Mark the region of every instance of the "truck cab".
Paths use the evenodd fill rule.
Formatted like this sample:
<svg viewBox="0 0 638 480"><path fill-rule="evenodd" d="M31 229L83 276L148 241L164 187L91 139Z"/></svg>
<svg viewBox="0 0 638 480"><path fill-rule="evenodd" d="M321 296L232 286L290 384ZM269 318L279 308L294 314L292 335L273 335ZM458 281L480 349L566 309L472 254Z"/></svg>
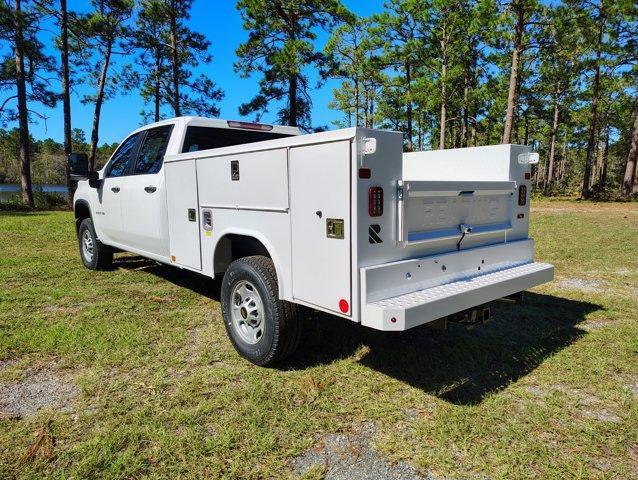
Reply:
<svg viewBox="0 0 638 480"><path fill-rule="evenodd" d="M256 365L268 365L290 356L299 344L304 316L310 310L319 310L379 331L400 331L449 319L473 324L489 318L488 302L518 293L553 279L553 265L534 261L534 242L529 236L531 166L539 156L522 145L499 145L404 154L401 132L356 128L301 135L297 128L184 116L140 128L126 137L100 172L87 172L86 156L71 155L68 165L80 180L74 201L81 260L88 269L108 269L116 251L127 251L212 278L222 276L221 307L227 334L238 352Z"/></svg>
<svg viewBox="0 0 638 480"><path fill-rule="evenodd" d="M87 181L78 182L75 198L77 228L80 221L90 215L99 240L104 244L170 264L165 168L164 163L165 156L251 143L299 135L298 128L254 124L196 117L179 117L144 126L134 131L122 141L103 168L98 173L98 188L92 188Z"/></svg>

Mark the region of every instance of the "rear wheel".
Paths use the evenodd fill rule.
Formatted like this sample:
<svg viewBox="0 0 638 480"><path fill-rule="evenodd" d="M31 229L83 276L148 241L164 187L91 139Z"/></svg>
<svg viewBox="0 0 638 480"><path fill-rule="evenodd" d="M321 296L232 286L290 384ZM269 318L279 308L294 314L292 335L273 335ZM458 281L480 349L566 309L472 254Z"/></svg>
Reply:
<svg viewBox="0 0 638 480"><path fill-rule="evenodd" d="M278 299L278 287L275 269L270 258L263 256L251 256L236 260L230 265L223 278L221 290L221 304L226 330L236 350L245 358L255 364L265 366L283 360L294 352L298 346L301 334L300 306Z"/></svg>
<svg viewBox="0 0 638 480"><path fill-rule="evenodd" d="M91 219L87 218L82 221L78 230L78 235L80 254L82 260L85 267L94 270L103 270L111 267L113 258L113 250L108 246L101 243L98 239Z"/></svg>

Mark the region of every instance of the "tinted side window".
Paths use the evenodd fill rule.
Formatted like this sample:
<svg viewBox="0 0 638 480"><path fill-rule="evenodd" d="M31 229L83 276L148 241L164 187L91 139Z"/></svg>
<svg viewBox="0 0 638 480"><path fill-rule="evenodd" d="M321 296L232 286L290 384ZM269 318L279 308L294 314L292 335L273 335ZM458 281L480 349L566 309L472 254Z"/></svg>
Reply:
<svg viewBox="0 0 638 480"><path fill-rule="evenodd" d="M139 152L135 166L134 174L153 174L159 172L162 166L164 155L166 151L172 129L172 125L168 125L148 130Z"/></svg>
<svg viewBox="0 0 638 480"><path fill-rule="evenodd" d="M224 128L188 126L186 132L182 153L244 144L287 137L292 135L259 131L254 131Z"/></svg>
<svg viewBox="0 0 638 480"><path fill-rule="evenodd" d="M118 177L126 174L127 168L132 158L139 135L138 133L128 138L121 144L111 160L107 176L112 177Z"/></svg>

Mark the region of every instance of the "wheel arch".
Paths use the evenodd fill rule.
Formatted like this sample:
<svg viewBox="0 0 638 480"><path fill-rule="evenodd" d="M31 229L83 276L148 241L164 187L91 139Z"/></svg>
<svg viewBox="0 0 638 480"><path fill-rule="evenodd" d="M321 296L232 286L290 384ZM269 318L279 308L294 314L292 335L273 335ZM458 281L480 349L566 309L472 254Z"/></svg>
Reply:
<svg viewBox="0 0 638 480"><path fill-rule="evenodd" d="M92 219L92 214L88 200L80 199L75 201L74 205L74 209L75 223L76 234L78 233L80 224L84 219L88 218Z"/></svg>
<svg viewBox="0 0 638 480"><path fill-rule="evenodd" d="M231 262L239 258L254 255L263 255L269 257L272 261L276 272L278 287L278 295L282 299L282 293L285 289L286 283L281 267L280 257L271 242L264 235L259 232L249 230L235 229L230 229L223 232L218 238L213 248L213 270L216 274L225 272Z"/></svg>

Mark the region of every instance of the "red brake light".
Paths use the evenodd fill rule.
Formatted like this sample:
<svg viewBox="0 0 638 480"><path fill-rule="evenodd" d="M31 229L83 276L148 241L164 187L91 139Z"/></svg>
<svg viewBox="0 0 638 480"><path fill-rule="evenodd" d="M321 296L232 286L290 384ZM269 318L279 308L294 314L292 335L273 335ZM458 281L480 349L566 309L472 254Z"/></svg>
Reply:
<svg viewBox="0 0 638 480"><path fill-rule="evenodd" d="M369 215L372 217L378 217L383 215L383 191L382 187L370 187L369 192Z"/></svg>
<svg viewBox="0 0 638 480"><path fill-rule="evenodd" d="M235 121L227 121L228 126L232 128L236 128L256 130L263 131L270 131L274 128L272 125L262 124L249 122Z"/></svg>

